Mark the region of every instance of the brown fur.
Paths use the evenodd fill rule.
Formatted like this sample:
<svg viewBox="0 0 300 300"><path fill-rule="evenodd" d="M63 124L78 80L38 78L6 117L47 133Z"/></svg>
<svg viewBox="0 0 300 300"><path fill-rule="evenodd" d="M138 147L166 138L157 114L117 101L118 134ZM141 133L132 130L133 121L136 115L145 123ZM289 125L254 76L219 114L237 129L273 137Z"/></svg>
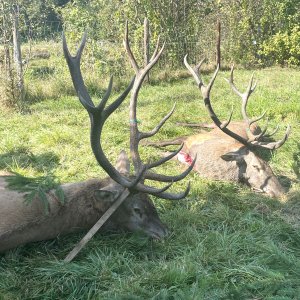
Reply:
<svg viewBox="0 0 300 300"><path fill-rule="evenodd" d="M101 180L93 179L82 182L65 184L61 186L66 200L64 205L60 203L53 190L47 193L47 197L49 204L49 214L46 215L42 201L37 198L28 204L24 202L24 194L7 188L6 176L0 176L0 252L31 242L51 239L61 235L86 230L92 227L110 206L123 189L121 186L109 178ZM147 195L142 193L130 194L127 198L110 218L106 227L112 229L117 229L133 231L140 231L151 237L158 238L164 237L167 233L167 229L161 222L155 208ZM117 167L120 172L128 176L129 166L129 162L126 156L121 153L120 157L117 163Z"/></svg>
<svg viewBox="0 0 300 300"><path fill-rule="evenodd" d="M197 160L194 168L202 177L219 180L242 182L257 190L261 190L272 197L279 197L284 193L284 189L279 182L266 162L260 158L253 152L240 143L224 133L218 128L214 128L211 132L201 131L197 134L178 138L173 140L154 143L149 142L146 144L161 147L184 143L183 151L193 158L197 155ZM228 128L243 137L248 139L246 125L242 122L231 122ZM256 134L260 132L260 128L254 124L250 129Z"/></svg>

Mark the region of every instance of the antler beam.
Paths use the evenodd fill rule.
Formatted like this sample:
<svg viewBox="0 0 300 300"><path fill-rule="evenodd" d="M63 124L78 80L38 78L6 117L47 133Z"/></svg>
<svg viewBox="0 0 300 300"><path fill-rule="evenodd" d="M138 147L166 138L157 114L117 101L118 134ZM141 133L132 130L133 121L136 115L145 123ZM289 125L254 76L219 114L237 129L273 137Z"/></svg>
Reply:
<svg viewBox="0 0 300 300"><path fill-rule="evenodd" d="M149 169L162 165L176 155L182 148L182 147L173 154L154 163L144 165L142 161L138 150L139 144L141 140L152 136L156 134L173 113L175 109L175 103L171 110L159 123L151 132L141 132L138 127L137 116L137 104L139 91L144 80L144 79L151 69L159 59L164 49L164 43L160 49L159 45L160 41L158 37L155 49L148 63L143 67L139 66L130 46L128 34L128 23L126 23L125 36L123 41L126 51L135 74L135 80L132 88L130 102L130 146L131 154L136 174L143 166L147 166L147 169L144 174L144 178L147 179L163 182L173 182L178 181L186 177L193 168L196 161L196 157L192 164L182 174L175 176L169 176L155 173Z"/></svg>
<svg viewBox="0 0 300 300"><path fill-rule="evenodd" d="M277 149L283 145L287 139L290 133L291 129L290 125L287 126L286 132L284 136L281 140L274 142L267 142L261 141L262 137L266 136L267 127L262 130L260 134L256 135L252 134L250 138L246 139L230 130L228 126L231 120L232 112L228 121L224 123L222 123L215 113L212 107L210 100L210 92L215 80L219 70L219 65L217 66L215 71L208 85L206 86L203 81L201 77L200 68L204 61L204 59L198 64L194 68L190 66L187 60L187 54L184 58L184 63L187 68L190 72L194 78L201 92L204 102L206 108L211 118L216 125L218 127L225 133L238 141L246 146L250 148L261 148L274 150ZM250 129L250 125L264 117L265 112L259 117L254 119L250 119L247 114L246 110L249 97L255 89L256 83L253 86L253 75L251 78L248 85L246 92L242 93L238 90L234 84L233 79L233 67L232 67L229 82L234 92L242 98L242 112L244 120L246 121Z"/></svg>
<svg viewBox="0 0 300 300"><path fill-rule="evenodd" d="M80 65L81 56L86 42L87 36L85 33L75 56L71 55L68 49L65 37L63 34L63 51L69 67L74 87L81 103L87 111L90 117L91 129L90 139L92 150L98 163L107 173L110 177L125 188L127 188L131 191L141 192L151 194L161 198L175 200L183 198L188 194L190 188L189 184L185 191L180 193L170 193L166 192L173 182L181 179L187 176L191 169L191 167L179 176L175 176L173 180L160 180L171 183L164 187L159 189L143 184L144 180L149 169L153 168L162 164L173 157L165 158L155 163L143 164L142 165L138 151L138 143L143 138L154 135L171 115L174 110L174 107L150 133L139 133L136 122L132 122L130 137L131 151L136 173L133 180L120 174L108 160L103 151L101 143L101 135L104 124L107 119L121 104L127 96L131 89L136 96L137 96L140 87L145 76L157 61L162 52L163 46L158 52L158 45L148 65L141 69L138 66L127 42L128 46L130 59L134 69L136 70L137 76L131 82L123 93L111 104L106 107L106 104L111 94L113 82L113 78L111 77L107 90L99 104L96 107L87 91L81 72ZM130 104L130 116L131 120L136 120L136 97L134 102ZM126 25L126 31L128 37L128 25Z"/></svg>

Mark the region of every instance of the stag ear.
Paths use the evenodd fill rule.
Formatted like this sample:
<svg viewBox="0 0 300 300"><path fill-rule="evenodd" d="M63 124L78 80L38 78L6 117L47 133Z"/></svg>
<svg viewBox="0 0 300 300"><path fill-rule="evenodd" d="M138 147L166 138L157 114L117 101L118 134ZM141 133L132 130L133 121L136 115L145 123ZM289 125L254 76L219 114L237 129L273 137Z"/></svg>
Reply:
<svg viewBox="0 0 300 300"><path fill-rule="evenodd" d="M118 197L120 193L118 191L108 190L104 190L100 189L102 190L96 190L94 191L94 195L95 199L99 201L112 202Z"/></svg>
<svg viewBox="0 0 300 300"><path fill-rule="evenodd" d="M235 161L239 162L243 160L244 160L244 155L241 154L240 151L232 151L234 152L229 152L225 154L221 155L221 158L226 161Z"/></svg>
<svg viewBox="0 0 300 300"><path fill-rule="evenodd" d="M120 173L125 175L129 175L130 169L130 162L126 153L123 149L120 153L116 163L115 167L119 172Z"/></svg>

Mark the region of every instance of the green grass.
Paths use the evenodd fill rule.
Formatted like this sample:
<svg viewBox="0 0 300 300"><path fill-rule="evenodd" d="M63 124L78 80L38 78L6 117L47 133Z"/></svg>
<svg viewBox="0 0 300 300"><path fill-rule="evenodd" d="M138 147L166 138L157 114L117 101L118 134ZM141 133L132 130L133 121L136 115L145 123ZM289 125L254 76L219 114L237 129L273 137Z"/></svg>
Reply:
<svg viewBox="0 0 300 300"><path fill-rule="evenodd" d="M163 241L153 241L139 235L118 233L96 235L73 263L65 264L61 261L83 234L78 234L24 246L8 252L0 257L0 299L212 299L260 299L277 300L300 299L300 186L299 182L300 150L300 87L300 72L292 69L273 69L255 71L260 83L249 104L249 115L258 115L267 108L271 127L280 124L282 129L278 136L282 135L286 124L292 124L292 135L285 145L269 157L271 166L290 190L283 203L251 192L248 188L237 184L211 181L199 178L196 174L192 174L183 182L176 184L174 190L181 190L190 179L192 188L187 199L175 203L154 198L162 220L170 227L171 235ZM0 111L0 169L17 172L27 176L41 176L53 173L61 182L78 181L93 177L105 177L104 173L96 163L89 146L89 122L87 114L76 97L64 95L34 103L30 107L31 113L22 114ZM164 139L192 133L192 129L176 127L176 121L197 122L209 122L209 118L201 102L199 92L191 78L142 88L139 102L138 115L143 130L152 129L177 100L176 113L155 138ZM121 149L128 149L129 124L128 99L108 120L103 137L103 145L108 157L114 161ZM212 94L212 101L216 111L223 120L233 104L235 108L234 119L240 119L240 101L231 91L222 77L228 77L229 72L220 72ZM239 87L245 87L251 71L236 70L236 82ZM183 170L175 161L159 169L164 173L175 174ZM159 157L159 151L143 147L140 152L145 160Z"/></svg>

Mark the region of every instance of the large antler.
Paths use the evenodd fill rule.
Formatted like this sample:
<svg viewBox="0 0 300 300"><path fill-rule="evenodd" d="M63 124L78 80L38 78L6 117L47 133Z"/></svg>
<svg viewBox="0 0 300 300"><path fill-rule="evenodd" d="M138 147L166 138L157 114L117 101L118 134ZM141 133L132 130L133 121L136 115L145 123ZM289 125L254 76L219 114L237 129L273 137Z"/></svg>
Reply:
<svg viewBox="0 0 300 300"><path fill-rule="evenodd" d="M252 133L251 129L251 125L264 117L265 112L260 116L256 118L250 119L246 111L248 100L250 96L256 88L256 82L253 86L253 74L249 82L247 89L244 93L239 92L233 82L233 68L232 66L229 82L234 92L242 98L242 114L244 119L247 124L249 133L249 138L247 139L235 133L228 128L233 112L231 112L229 119L223 123L219 120L212 107L210 100L210 92L214 82L219 70L219 64L217 67L208 85L206 86L201 78L201 74L200 69L205 59L204 59L198 64L194 68L189 65L187 61L187 54L184 59L184 63L187 68L194 78L201 92L204 102L205 106L209 112L210 116L213 121L223 132L250 148L255 148L255 147L274 150L278 148L284 144L288 137L290 133L291 129L290 125L287 126L287 129L283 139L275 142L268 142L262 141L262 138L267 136L269 137L277 132L277 128L270 134L266 135L267 126L258 134Z"/></svg>
<svg viewBox="0 0 300 300"><path fill-rule="evenodd" d="M117 109L127 96L134 84L134 78L124 92L112 103L106 107L106 104L110 96L113 82L113 78L111 77L107 90L103 98L97 106L95 106L90 96L84 83L80 68L80 63L81 57L86 41L86 35L85 33L75 56L71 56L67 46L65 37L63 34L63 46L64 54L68 64L74 87L81 103L85 108L89 114L91 125L91 133L90 135L91 147L96 159L99 164L107 173L112 179L124 187L132 191L142 192L154 195L161 198L174 200L183 198L188 194L190 186L189 185L185 191L177 194L164 192L170 187L172 183L160 189L148 186L143 183L144 174L150 169L156 167L172 157L170 156L154 163L144 164L136 173L135 179L131 180L119 173L106 157L101 146L101 135L104 123L109 116ZM186 176L189 173L190 169L183 174L182 178Z"/></svg>
<svg viewBox="0 0 300 300"><path fill-rule="evenodd" d="M143 67L139 66L133 54L129 44L128 31L128 24L126 21L125 37L123 42L131 64L135 72L135 79L131 93L130 104L130 149L136 175L143 169L144 165L141 160L138 149L139 143L141 140L155 135L174 112L176 103L171 110L159 123L151 132L141 132L138 127L137 116L137 104L138 94L142 84L147 74L156 63L163 52L164 47L164 43L159 50L159 36L158 38L154 52L148 63ZM178 181L187 176L194 166L196 159L196 157L192 164L182 174L175 176L169 176L155 173L147 169L144 174L144 178L164 182L173 182ZM180 152L183 146L183 144L177 151L155 163L151 164L151 167L155 167L160 165L169 160Z"/></svg>

